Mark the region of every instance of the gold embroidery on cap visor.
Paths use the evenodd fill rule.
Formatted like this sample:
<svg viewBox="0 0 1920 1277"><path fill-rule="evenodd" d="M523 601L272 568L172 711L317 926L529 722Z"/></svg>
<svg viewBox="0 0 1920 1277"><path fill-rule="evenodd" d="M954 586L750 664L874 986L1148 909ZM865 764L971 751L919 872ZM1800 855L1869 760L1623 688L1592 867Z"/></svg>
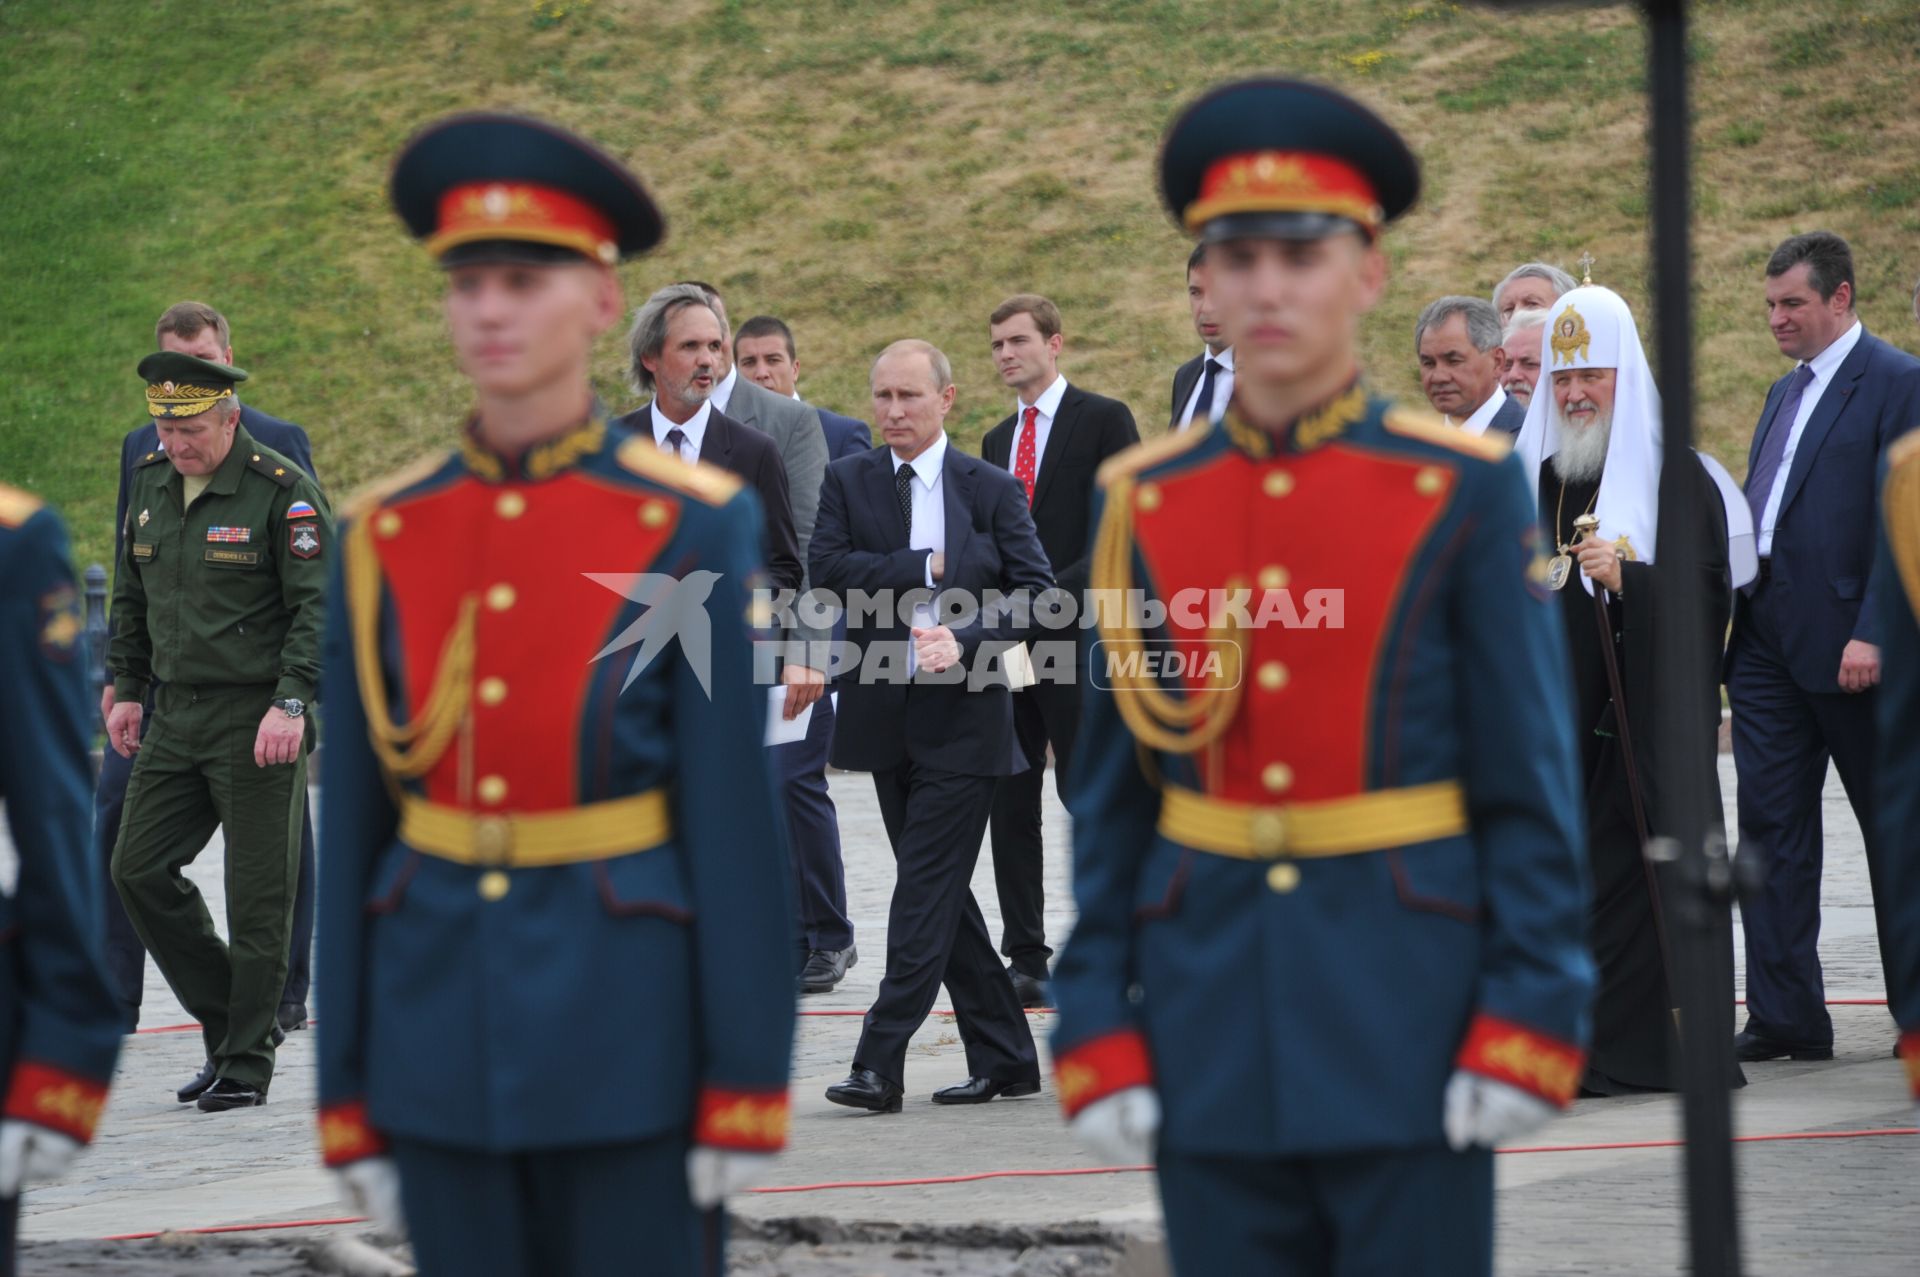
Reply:
<svg viewBox="0 0 1920 1277"><path fill-rule="evenodd" d="M207 411L221 400L232 397L232 387L217 389L170 381L146 387L146 397L150 414L153 418L180 418L196 416Z"/></svg>
<svg viewBox="0 0 1920 1277"><path fill-rule="evenodd" d="M1219 177L1183 211L1183 223L1195 235L1208 221L1226 214L1254 212L1306 212L1343 216L1359 224L1373 237L1386 221L1383 206L1352 189L1341 189L1323 172L1318 172L1299 156L1266 152L1230 158L1220 164Z"/></svg>

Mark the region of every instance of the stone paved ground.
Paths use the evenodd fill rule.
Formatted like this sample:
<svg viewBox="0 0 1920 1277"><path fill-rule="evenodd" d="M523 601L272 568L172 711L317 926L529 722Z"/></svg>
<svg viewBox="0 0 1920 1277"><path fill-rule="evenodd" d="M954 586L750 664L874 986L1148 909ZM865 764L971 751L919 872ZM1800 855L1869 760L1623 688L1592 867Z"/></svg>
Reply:
<svg viewBox="0 0 1920 1277"><path fill-rule="evenodd" d="M313 1034L295 1034L285 1048L269 1106L213 1117L174 1103L170 1091L199 1065L200 1046L194 1033L144 1033L130 1039L98 1141L65 1182L33 1190L23 1204L24 1272L239 1275L308 1272L323 1240L365 1230L335 1227L256 1235L191 1250L145 1242L91 1245L106 1235L233 1223L337 1218L344 1213L318 1163L312 1135ZM1150 1236L1159 1215L1148 1175L1120 1173L900 1187L839 1188L738 1198L737 1212L770 1233L743 1239L733 1252L738 1272L1041 1274L1103 1271L1047 1227L1079 1223ZM845 1072L860 1021L853 1015L804 1018L796 1051L794 1144L769 1177L775 1187L1025 1170L1082 1170L1098 1164L1066 1135L1050 1095L971 1110L937 1110L925 1097L965 1072L950 1021L934 1019L916 1039L903 1115L871 1118L826 1104L820 1092ZM1743 1144L1740 1161L1750 1273L1782 1276L1820 1270L1835 1277L1911 1276L1920 1244L1920 1139ZM1684 1242L1674 1150L1503 1155L1499 1160L1501 1273L1675 1273ZM1840 1049L1833 1064L1756 1066L1736 1112L1748 1133L1907 1126L1885 1010L1841 1008L1835 1014ZM884 964L884 923L893 869L866 777L834 775L863 962L834 994L805 999L805 1010L861 1011L872 998ZM1883 997L1859 834L1836 781L1828 791L1829 834L1822 948L1832 996ZM1582 1102L1532 1143L1563 1144L1671 1138L1679 1120L1671 1097ZM1064 935L1072 918L1062 856L1049 861L1050 931ZM150 967L146 1025L179 1024L186 1017ZM1156 1268L1149 1256L1099 1252L1111 1272L1143 1277ZM196 864L192 875L218 904L218 846ZM1049 793L1048 847L1065 847L1066 818ZM992 923L997 913L985 855L974 888ZM900 1227L936 1230L911 1243L897 1240ZM822 1221L796 1235L786 1223L799 1217ZM879 1238L846 1227L863 1221L884 1228ZM1723 785L1732 798L1731 760L1722 757Z"/></svg>

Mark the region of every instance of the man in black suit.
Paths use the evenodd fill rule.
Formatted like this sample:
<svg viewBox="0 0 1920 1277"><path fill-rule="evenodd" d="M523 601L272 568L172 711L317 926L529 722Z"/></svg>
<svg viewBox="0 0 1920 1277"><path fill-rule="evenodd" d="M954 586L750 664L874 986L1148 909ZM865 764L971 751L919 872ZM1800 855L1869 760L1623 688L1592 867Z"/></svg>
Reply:
<svg viewBox="0 0 1920 1277"><path fill-rule="evenodd" d="M1073 387L1057 368L1064 339L1061 311L1046 297L1022 293L1006 300L989 315L990 350L1003 383L1017 393L1015 412L987 432L982 441L982 458L1019 479L1057 584L1077 595L1086 586L1090 511L1096 471L1103 460L1140 441L1134 418L1126 404ZM1079 706L1078 686L1071 679L1043 678L1014 695L1014 731L1030 768L999 781L991 821L991 845L1003 926L1001 947L1023 1007L1047 1006L1050 950L1044 936L1042 804L1048 744L1053 746L1056 786L1063 800ZM1037 665L1073 669L1075 648L1070 638L1056 637L1034 645Z"/></svg>
<svg viewBox="0 0 1920 1277"><path fill-rule="evenodd" d="M704 461L737 475L757 492L763 509L763 550L769 577L776 589L798 590L803 576L784 467L773 440L712 409L710 402L725 331L706 294L695 285L678 284L659 289L637 310L629 338L629 381L637 393L653 395L651 402L615 420L615 425L648 438L689 464Z"/></svg>
<svg viewBox="0 0 1920 1277"><path fill-rule="evenodd" d="M946 356L924 341L902 341L883 350L871 373L876 419L887 446L831 464L824 482L810 562L814 582L844 599L855 590L879 596L879 605L849 618L850 637L865 648L859 675L841 685L842 726L833 743L832 762L848 770L870 770L898 869L890 908L886 973L866 1021L849 1078L826 1091L831 1102L881 1112L900 1111L907 1046L945 983L957 1013L970 1075L966 1083L934 1093L935 1103L962 1104L1039 1092L1039 1073L1031 1032L969 886L998 779L1026 765L1014 740L1012 696L998 667L1009 647L1030 637L1032 626L981 606L944 624L948 606L986 600L989 590L1038 597L1054 582L1020 486L1008 473L950 447L943 425L956 394Z"/></svg>
<svg viewBox="0 0 1920 1277"><path fill-rule="evenodd" d="M1194 327L1203 342L1203 351L1176 370L1172 390L1170 430L1183 429L1197 421L1203 424L1211 420L1214 405L1230 401L1234 374L1234 357L1209 304L1204 273L1200 268L1204 257L1204 246L1196 246L1187 261L1187 291Z"/></svg>
<svg viewBox="0 0 1920 1277"><path fill-rule="evenodd" d="M831 694L817 700L804 739L776 746L773 759L784 793L795 876L800 972L797 985L801 994L831 992L858 961L853 927L847 913L844 864L835 809L825 775L836 719L836 698ZM734 335L734 366L748 379L774 394L805 403L797 393L797 352L791 329L778 317L760 314L745 321ZM867 423L817 408L829 462L872 449ZM846 639L843 617L835 624L832 637L836 644Z"/></svg>
<svg viewBox="0 0 1920 1277"><path fill-rule="evenodd" d="M1427 306L1416 323L1415 338L1422 388L1435 411L1443 414L1447 423L1477 435L1492 431L1516 436L1525 418L1525 410L1501 388L1500 380L1506 363L1499 315L1491 304L1477 297L1443 296Z"/></svg>
<svg viewBox="0 0 1920 1277"><path fill-rule="evenodd" d="M1866 332L1855 311L1850 247L1838 235L1820 231L1789 237L1766 263L1765 295L1771 332L1781 353L1797 365L1771 388L1755 429L1744 488L1754 520L1760 577L1736 597L1726 662L1742 853L1759 848L1767 874L1764 890L1741 906L1746 958L1746 1026L1735 1041L1743 1061L1831 1059L1833 1038L1818 953L1822 859L1822 795L1830 761L1836 766L1862 830L1883 958L1895 953L1883 867L1900 849L1884 845L1876 823L1874 762L1876 697L1880 674L1878 595L1897 587L1874 562L1876 470L1885 447L1920 421L1920 361Z"/></svg>
<svg viewBox="0 0 1920 1277"><path fill-rule="evenodd" d="M311 814L304 815L287 981L276 1017L282 1032L306 1028L314 917L315 850ZM231 365L234 359L228 322L218 311L200 302L184 301L167 308L156 324L157 348ZM108 966L129 1033L137 1026L143 991L146 953L117 893L109 890L104 901ZM94 847L102 867L109 863L117 838L133 761L112 750L104 750L95 793ZM316 480L308 437L302 428L243 403L239 422L253 439L291 459ZM115 562L119 560L128 517L128 498L135 462L161 448L158 431L150 419L130 431L123 440L115 526ZM110 676L101 695L102 721L113 708L114 692ZM142 717L142 736L154 717L150 700Z"/></svg>

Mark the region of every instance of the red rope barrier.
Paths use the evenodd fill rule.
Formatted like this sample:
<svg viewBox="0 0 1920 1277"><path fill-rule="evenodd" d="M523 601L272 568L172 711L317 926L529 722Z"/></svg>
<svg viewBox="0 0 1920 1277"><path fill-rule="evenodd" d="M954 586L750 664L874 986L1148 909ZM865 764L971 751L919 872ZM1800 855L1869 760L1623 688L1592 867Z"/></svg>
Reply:
<svg viewBox="0 0 1920 1277"><path fill-rule="evenodd" d="M773 1186L746 1189L749 1194L768 1195L836 1190L948 1185L1006 1178L1048 1178L1149 1172L1152 1166L1113 1166L1089 1168L1031 1169L996 1170L956 1175L856 1181L832 1181L809 1184ZM348 1225L367 1222L364 1217L333 1218L224 1225L118 1234L100 1238L104 1241L150 1240L169 1232L204 1235ZM1733 1137L1736 1143L1827 1140L1920 1135L1920 1127L1838 1131L1770 1133ZM1632 1150L1682 1147L1683 1140L1651 1140L1562 1145L1549 1145L1496 1149L1497 1154L1505 1155Z"/></svg>

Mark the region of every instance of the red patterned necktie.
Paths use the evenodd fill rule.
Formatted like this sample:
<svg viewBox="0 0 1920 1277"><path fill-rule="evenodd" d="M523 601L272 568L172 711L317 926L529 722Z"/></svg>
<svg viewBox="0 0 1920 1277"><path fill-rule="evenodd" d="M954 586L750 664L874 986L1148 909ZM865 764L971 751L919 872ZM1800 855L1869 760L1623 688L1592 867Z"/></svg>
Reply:
<svg viewBox="0 0 1920 1277"><path fill-rule="evenodd" d="M1037 464L1037 407L1029 406L1024 409L1022 432L1017 450L1013 472L1023 485L1030 507L1033 502Z"/></svg>

